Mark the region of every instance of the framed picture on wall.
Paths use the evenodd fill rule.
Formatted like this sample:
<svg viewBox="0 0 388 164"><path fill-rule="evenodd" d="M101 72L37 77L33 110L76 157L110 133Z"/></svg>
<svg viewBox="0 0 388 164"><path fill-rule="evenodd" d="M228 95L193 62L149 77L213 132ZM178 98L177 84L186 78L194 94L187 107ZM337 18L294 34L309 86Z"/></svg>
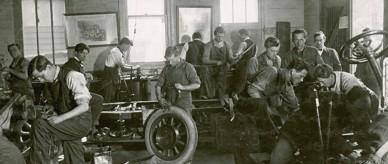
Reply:
<svg viewBox="0 0 388 164"><path fill-rule="evenodd" d="M202 40L205 44L211 40L212 32L211 33L212 27L212 8L210 7L179 7L178 5L177 10L177 26L178 32L177 39L178 43L188 42L187 41L187 40L191 40L191 37L194 32L201 32L202 36Z"/></svg>
<svg viewBox="0 0 388 164"><path fill-rule="evenodd" d="M119 33L118 24L117 13L113 12L106 12L104 13L89 13L69 14L65 14L65 20L66 40L66 44L68 48L73 47L77 44L82 42L90 46L99 46L114 45L118 43Z"/></svg>

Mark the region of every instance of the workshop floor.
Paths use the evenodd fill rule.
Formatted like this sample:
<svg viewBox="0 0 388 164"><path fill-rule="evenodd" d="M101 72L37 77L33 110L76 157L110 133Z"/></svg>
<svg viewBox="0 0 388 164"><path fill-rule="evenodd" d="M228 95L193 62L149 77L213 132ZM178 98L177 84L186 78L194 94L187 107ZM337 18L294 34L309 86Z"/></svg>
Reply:
<svg viewBox="0 0 388 164"><path fill-rule="evenodd" d="M218 151L213 148L208 148L211 146L200 146L195 153L194 157L193 164L235 164L235 162L233 154L229 153L218 152ZM149 154L145 149L141 148L134 148L139 150L134 150L129 146L124 147L120 146L112 146L112 152L113 164L122 164L126 162L127 161L132 161L141 159L149 157ZM255 161L260 161L264 159L268 158L268 156L264 154L260 154L255 156ZM143 162L138 162L135 164L150 164L149 160L143 160Z"/></svg>

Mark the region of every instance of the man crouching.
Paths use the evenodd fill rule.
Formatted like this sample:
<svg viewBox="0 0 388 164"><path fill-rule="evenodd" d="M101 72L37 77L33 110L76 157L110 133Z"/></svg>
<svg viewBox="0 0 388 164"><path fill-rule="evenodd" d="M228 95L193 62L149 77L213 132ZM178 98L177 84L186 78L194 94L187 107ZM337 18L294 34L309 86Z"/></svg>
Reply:
<svg viewBox="0 0 388 164"><path fill-rule="evenodd" d="M59 115L50 116L46 119L40 118L34 121L32 131L32 150L30 156L30 162L33 163L45 164L50 162L50 151L54 145L54 142L59 141L63 142L64 162L66 164L85 163L81 138L87 135L91 127L91 113L89 109L89 103L91 96L87 87L86 86L86 80L82 73L62 68L53 64L46 58L42 56L37 56L31 60L28 69L28 73L30 78L49 83L50 96L52 97L55 112Z"/></svg>

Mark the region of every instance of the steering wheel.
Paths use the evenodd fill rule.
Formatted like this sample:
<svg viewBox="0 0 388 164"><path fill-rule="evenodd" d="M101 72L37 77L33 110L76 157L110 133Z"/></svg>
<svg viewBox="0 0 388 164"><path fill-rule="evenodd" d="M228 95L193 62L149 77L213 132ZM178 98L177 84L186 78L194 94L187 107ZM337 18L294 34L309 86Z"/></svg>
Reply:
<svg viewBox="0 0 388 164"><path fill-rule="evenodd" d="M371 36L378 36L380 35L384 37L388 37L388 32L380 30L372 30L358 35L352 38L346 42L345 43L341 48L339 53L342 60L346 61L350 64L359 64L363 63L368 62L368 60L367 56L363 53L362 52L362 48L370 47L371 45L372 40L367 40L366 42L360 41L364 38L367 38ZM383 49L384 50L379 51L382 46L381 42L377 47L373 48L369 48L369 51L372 52L372 57L375 59L388 55L388 47ZM351 56L348 56L346 52L347 52L350 51Z"/></svg>

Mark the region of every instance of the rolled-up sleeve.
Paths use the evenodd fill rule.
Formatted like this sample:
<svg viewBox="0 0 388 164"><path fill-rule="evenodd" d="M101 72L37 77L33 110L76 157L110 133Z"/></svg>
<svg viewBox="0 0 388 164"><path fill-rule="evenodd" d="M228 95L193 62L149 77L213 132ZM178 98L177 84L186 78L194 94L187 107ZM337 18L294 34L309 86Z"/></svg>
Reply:
<svg viewBox="0 0 388 164"><path fill-rule="evenodd" d="M66 78L66 82L68 89L70 89L72 92L75 100L77 104L81 104L85 102L89 102L91 98L90 92L89 91L86 85L87 83L85 78L83 74L79 72L74 71L70 71L67 76Z"/></svg>

